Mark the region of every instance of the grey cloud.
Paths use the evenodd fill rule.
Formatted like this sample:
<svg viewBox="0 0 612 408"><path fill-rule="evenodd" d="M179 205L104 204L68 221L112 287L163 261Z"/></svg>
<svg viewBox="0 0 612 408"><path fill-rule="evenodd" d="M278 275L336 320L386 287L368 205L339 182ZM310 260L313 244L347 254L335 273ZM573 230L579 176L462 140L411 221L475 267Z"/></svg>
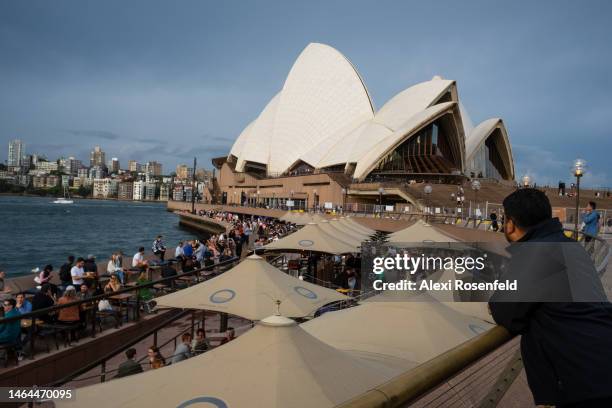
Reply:
<svg viewBox="0 0 612 408"><path fill-rule="evenodd" d="M120 136L114 133L108 131L100 130L66 130L65 132L74 136L83 137L100 138L108 140L116 140L120 138Z"/></svg>

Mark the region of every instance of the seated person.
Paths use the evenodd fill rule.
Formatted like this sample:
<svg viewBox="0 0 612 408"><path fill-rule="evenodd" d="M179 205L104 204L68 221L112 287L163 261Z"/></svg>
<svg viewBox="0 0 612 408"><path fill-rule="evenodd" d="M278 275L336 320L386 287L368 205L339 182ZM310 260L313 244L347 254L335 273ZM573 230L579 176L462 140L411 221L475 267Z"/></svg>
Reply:
<svg viewBox="0 0 612 408"><path fill-rule="evenodd" d="M227 331L226 332L226 336L224 339L223 338L219 344L220 345L226 344L227 343L235 338L235 332L233 327L228 327Z"/></svg>
<svg viewBox="0 0 612 408"><path fill-rule="evenodd" d="M58 321L64 323L71 323L75 324L80 322L80 309L78 305L73 305L75 306L66 307L59 310L58 315ZM60 305L71 303L79 300L76 295L76 291L75 286L69 285L66 289L62 297L58 300L57 304Z"/></svg>
<svg viewBox="0 0 612 408"><path fill-rule="evenodd" d="M205 330L201 328L196 331L196 338L192 342L192 346L191 346L193 354L197 355L203 353L208 350L209 347L208 342L205 336Z"/></svg>
<svg viewBox="0 0 612 408"><path fill-rule="evenodd" d="M165 359L161 354L159 350L156 346L152 346L147 350L150 367L151 369L155 369L163 367L166 364Z"/></svg>
<svg viewBox="0 0 612 408"><path fill-rule="evenodd" d="M0 345L11 345L19 343L19 338L21 331L20 320L16 320L11 322L0 324ZM15 307L16 303L15 299L10 298L3 301L4 318L8 318L21 315L20 314Z"/></svg>
<svg viewBox="0 0 612 408"><path fill-rule="evenodd" d="M148 262L144 257L145 250L144 247L140 247L138 251L133 257L132 263L132 267L137 269L144 270L148 267Z"/></svg>
<svg viewBox="0 0 612 408"><path fill-rule="evenodd" d="M107 273L110 274L117 274L120 281L123 285L125 282L125 274L123 269L120 263L120 259L118 255L115 253L113 253L107 265Z"/></svg>
<svg viewBox="0 0 612 408"><path fill-rule="evenodd" d="M142 373L143 371L142 367L138 363L133 360L136 355L136 350L133 348L129 348L125 353L127 360L119 365L118 372L115 378L119 378L124 377L135 374Z"/></svg>
<svg viewBox="0 0 612 408"><path fill-rule="evenodd" d="M191 342L192 338L191 333L187 332L181 336L181 343L177 345L172 360L172 364L176 364L193 356L191 349Z"/></svg>
<svg viewBox="0 0 612 408"><path fill-rule="evenodd" d="M25 294L23 293L19 293L16 297L16 308L20 314L24 314L29 313L32 311L32 304L25 298Z"/></svg>
<svg viewBox="0 0 612 408"><path fill-rule="evenodd" d="M51 307L55 305L55 298L50 285L47 284L42 286L40 291L35 294L32 300L32 310L34 311L44 309ZM39 315L37 318L47 323L51 323L55 318L47 314Z"/></svg>
<svg viewBox="0 0 612 408"><path fill-rule="evenodd" d="M118 278L117 274L112 274L110 279L104 288L104 292L115 292L121 289L122 287L121 283Z"/></svg>

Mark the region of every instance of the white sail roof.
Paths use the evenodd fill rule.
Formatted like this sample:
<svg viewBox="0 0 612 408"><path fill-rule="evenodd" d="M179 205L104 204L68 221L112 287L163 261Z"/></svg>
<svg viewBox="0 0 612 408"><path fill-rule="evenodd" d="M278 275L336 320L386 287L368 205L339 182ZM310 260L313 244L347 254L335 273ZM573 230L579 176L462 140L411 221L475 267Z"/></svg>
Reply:
<svg viewBox="0 0 612 408"><path fill-rule="evenodd" d="M284 173L297 163L304 162L317 169L345 165L347 171L352 171L353 164L357 163L353 177L362 181L382 158L406 138L436 118L445 108L452 107L459 138L463 139L467 135L480 136L488 120L474 128L465 108L459 101L456 82L435 76L430 80L419 83L400 92L388 101L375 114L369 94L359 74L350 62L339 52L328 45L312 43L303 50L292 67L281 91L273 98L255 121L247 127L236 141L230 153L237 158L236 171L243 172L247 161L266 165L268 175ZM461 171L465 162L465 140L460 140L461 160ZM478 138L470 140L478 147Z"/></svg>

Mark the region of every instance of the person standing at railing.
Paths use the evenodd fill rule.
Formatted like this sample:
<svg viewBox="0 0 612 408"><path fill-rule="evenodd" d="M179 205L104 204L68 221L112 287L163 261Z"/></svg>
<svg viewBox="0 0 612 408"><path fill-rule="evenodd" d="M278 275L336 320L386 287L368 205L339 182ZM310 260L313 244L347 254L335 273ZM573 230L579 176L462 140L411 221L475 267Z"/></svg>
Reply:
<svg viewBox="0 0 612 408"><path fill-rule="evenodd" d="M584 225L582 229L583 233L587 234L585 237L585 242L591 242L592 238L597 236L599 231L599 224L600 216L596 209L597 206L595 202L590 201L587 206L583 215L582 222L583 220Z"/></svg>
<svg viewBox="0 0 612 408"><path fill-rule="evenodd" d="M517 279L518 292L497 292L492 296L489 306L494 320L513 334L521 336L521 352L529 386L537 405L554 405L558 407L612 407L612 347L612 305L608 302L592 262L583 248L565 236L562 226L558 219L552 217L552 209L549 200L543 192L533 188L525 188L517 190L504 199L503 204L505 216L504 233L511 245L507 249L512 257L506 269L508 273L499 279Z"/></svg>

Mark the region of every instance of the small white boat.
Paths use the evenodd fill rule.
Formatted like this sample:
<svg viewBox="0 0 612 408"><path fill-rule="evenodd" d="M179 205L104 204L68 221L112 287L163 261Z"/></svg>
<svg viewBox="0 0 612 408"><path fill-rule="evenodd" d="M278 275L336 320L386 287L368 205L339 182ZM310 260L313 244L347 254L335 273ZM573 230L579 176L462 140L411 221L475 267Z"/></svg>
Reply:
<svg viewBox="0 0 612 408"><path fill-rule="evenodd" d="M69 200L65 198L61 197L63 198L59 198L54 201L53 202L53 203L58 204L73 204L73 200Z"/></svg>
<svg viewBox="0 0 612 408"><path fill-rule="evenodd" d="M64 186L64 197L61 197L52 202L58 204L73 204L73 200L70 199L68 188L67 186Z"/></svg>

